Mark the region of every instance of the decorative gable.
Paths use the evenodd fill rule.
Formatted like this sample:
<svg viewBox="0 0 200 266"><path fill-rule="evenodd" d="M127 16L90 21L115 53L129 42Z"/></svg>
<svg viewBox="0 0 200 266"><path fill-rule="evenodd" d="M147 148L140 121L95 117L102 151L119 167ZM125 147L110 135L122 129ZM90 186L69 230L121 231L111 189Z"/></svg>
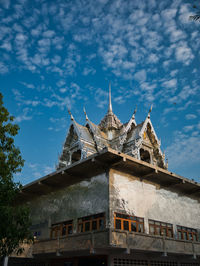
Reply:
<svg viewBox="0 0 200 266"><path fill-rule="evenodd" d="M152 107L149 111L148 115L144 121L137 125L135 120L136 108L133 113L133 114L128 123L123 124L112 111L111 96L111 90L109 93L109 107L107 113L101 121L99 125L97 125L91 122L88 117L85 110L84 110L86 121L85 126L78 124L74 119L70 111L69 112L72 122L64 144L62 153L59 159L58 169L68 165L100 151L105 147L110 147L120 152L122 152L138 159L158 166L162 168L167 168L165 162L165 157L160 148L160 142L158 139L150 119L150 114Z"/></svg>
<svg viewBox="0 0 200 266"><path fill-rule="evenodd" d="M147 131L146 130L143 134L143 142L147 144L148 145L152 146L152 143L150 139L150 136L149 136Z"/></svg>
<svg viewBox="0 0 200 266"><path fill-rule="evenodd" d="M78 147L79 136L78 135L75 129L73 124L71 124L68 134L64 143L62 153L59 159L59 163L57 167L57 169L59 169L68 165L71 163L71 152L74 146L76 149L76 145Z"/></svg>
<svg viewBox="0 0 200 266"><path fill-rule="evenodd" d="M140 159L144 161L148 162L152 164L158 165L159 167L166 168L165 162L164 159L165 159L160 148L160 141L159 141L155 132L152 124L150 120L150 117L148 117L145 121L139 135L141 136L140 155Z"/></svg>
<svg viewBox="0 0 200 266"><path fill-rule="evenodd" d="M63 147L62 153L59 159L59 163L57 167L57 169L59 169L77 161L82 160L80 159L85 158L88 156L97 152L96 146L93 139L91 134L87 127L80 125L76 122L73 120L72 122Z"/></svg>

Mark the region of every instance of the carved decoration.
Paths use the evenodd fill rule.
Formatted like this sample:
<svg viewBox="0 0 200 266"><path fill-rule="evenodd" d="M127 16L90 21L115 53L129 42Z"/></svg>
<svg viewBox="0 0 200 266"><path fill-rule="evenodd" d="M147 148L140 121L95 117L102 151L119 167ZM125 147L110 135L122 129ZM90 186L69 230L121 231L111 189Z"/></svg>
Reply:
<svg viewBox="0 0 200 266"><path fill-rule="evenodd" d="M160 141L157 137L152 124L150 120L150 116L149 114L143 123L137 125L135 121L135 111L128 123L122 124L115 114L112 112L111 98L110 98L108 111L98 126L92 123L85 112L86 118L86 125L84 126L78 124L75 119L71 120L71 125L65 142L63 146L63 151L59 159L59 163L58 168L66 166L72 162L71 160L73 152L81 151L81 159L85 158L90 155L100 151L105 147L111 147L116 150L121 151L134 157L140 159L140 150L148 151L150 155L150 162L163 168L167 168L167 164L165 164L165 156L162 152L160 148ZM145 155L142 157L146 158Z"/></svg>

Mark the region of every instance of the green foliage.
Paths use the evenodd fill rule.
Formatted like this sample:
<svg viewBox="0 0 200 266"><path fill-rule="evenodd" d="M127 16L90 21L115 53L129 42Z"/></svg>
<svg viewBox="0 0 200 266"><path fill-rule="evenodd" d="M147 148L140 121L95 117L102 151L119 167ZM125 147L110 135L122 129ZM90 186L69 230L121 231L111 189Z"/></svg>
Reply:
<svg viewBox="0 0 200 266"><path fill-rule="evenodd" d="M31 231L29 230L30 226L29 209L25 206L20 206L15 204L16 199L19 192L21 188L21 184L13 182L13 174L20 172L24 164L24 161L21 156L20 151L14 144L14 139L12 138L18 134L19 128L16 124L12 124L14 119L3 105L3 97L0 92L0 257L9 256L12 252L21 253L24 249L20 246L24 242L28 242L32 241Z"/></svg>

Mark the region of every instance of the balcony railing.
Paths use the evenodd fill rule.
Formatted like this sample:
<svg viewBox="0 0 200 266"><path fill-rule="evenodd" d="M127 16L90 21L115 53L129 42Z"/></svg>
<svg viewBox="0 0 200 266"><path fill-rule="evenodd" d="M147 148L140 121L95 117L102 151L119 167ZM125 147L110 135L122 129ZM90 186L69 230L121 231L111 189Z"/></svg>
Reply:
<svg viewBox="0 0 200 266"><path fill-rule="evenodd" d="M73 234L66 237L62 237L55 239L49 239L37 241L34 243L33 250L33 255L58 253L57 252L61 253L77 251L84 251L86 250L92 253L96 250L104 249L104 251L107 249L124 249L127 253L131 250L154 252L171 253L175 254L196 255L200 256L200 242L187 241L170 238L142 233L131 232L114 229L105 229L103 230L90 232L80 233Z"/></svg>
<svg viewBox="0 0 200 266"><path fill-rule="evenodd" d="M113 231L111 228L111 235L110 244L115 247L125 248L129 250L133 249L135 250L139 250L157 252L171 253L200 255L200 242L197 242L182 240L160 236L152 235L143 233L129 232L114 229Z"/></svg>

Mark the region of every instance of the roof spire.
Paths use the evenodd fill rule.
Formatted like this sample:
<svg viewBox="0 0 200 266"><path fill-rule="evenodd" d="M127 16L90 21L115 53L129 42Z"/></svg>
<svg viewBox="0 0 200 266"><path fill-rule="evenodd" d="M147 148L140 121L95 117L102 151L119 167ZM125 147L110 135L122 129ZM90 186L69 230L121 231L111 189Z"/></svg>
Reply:
<svg viewBox="0 0 200 266"><path fill-rule="evenodd" d="M89 120L87 115L85 107L83 109L85 116L86 120L88 121Z"/></svg>
<svg viewBox="0 0 200 266"><path fill-rule="evenodd" d="M71 120L74 120L74 118L69 108L68 107L68 112L70 115Z"/></svg>
<svg viewBox="0 0 200 266"><path fill-rule="evenodd" d="M112 108L111 95L111 84L109 81L109 105L108 112L111 113L112 112Z"/></svg>
<svg viewBox="0 0 200 266"><path fill-rule="evenodd" d="M150 114L152 110L153 106L153 104L152 104L149 110L148 114L148 118L150 118Z"/></svg>
<svg viewBox="0 0 200 266"><path fill-rule="evenodd" d="M133 115L134 117L137 111L137 105L136 105Z"/></svg>

